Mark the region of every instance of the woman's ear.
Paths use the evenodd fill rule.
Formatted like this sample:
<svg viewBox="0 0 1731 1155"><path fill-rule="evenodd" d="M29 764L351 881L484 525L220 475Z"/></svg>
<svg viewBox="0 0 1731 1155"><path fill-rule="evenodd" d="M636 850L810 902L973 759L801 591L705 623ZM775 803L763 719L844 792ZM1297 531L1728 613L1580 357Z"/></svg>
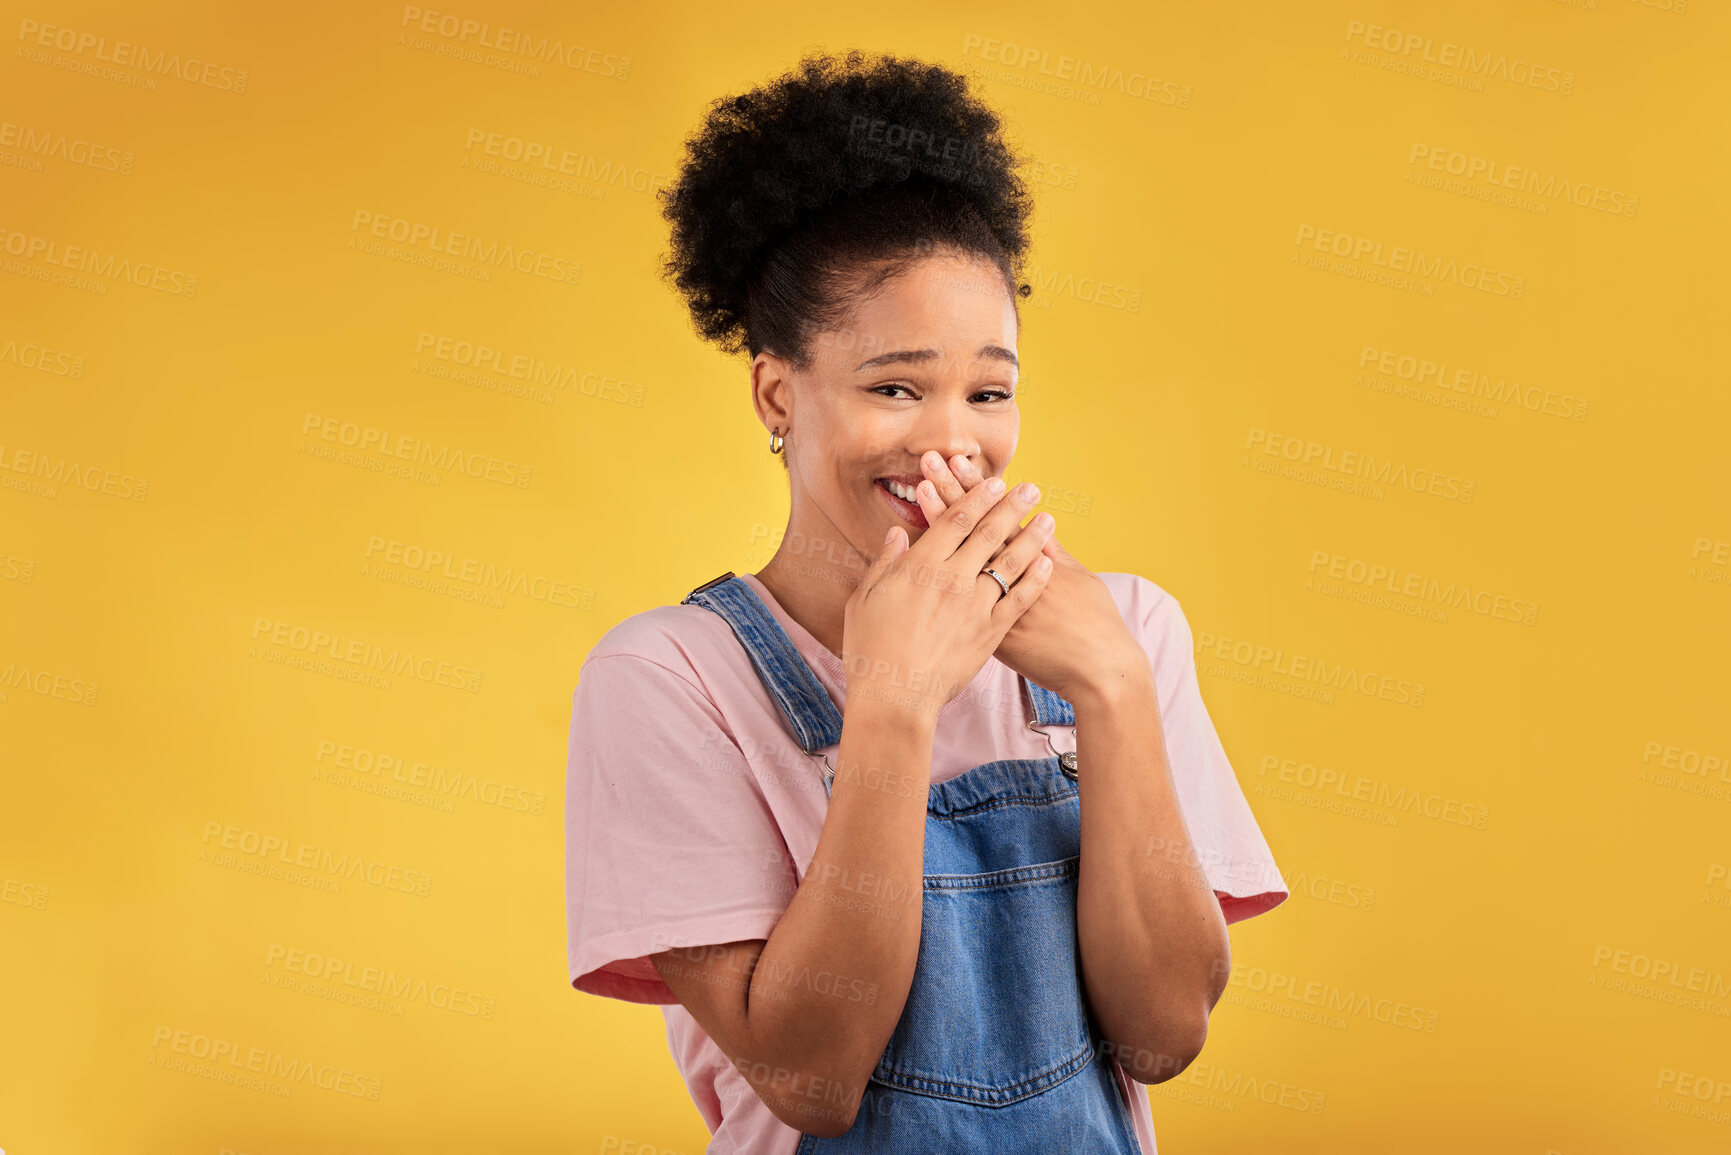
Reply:
<svg viewBox="0 0 1731 1155"><path fill-rule="evenodd" d="M754 407L766 430L772 433L778 432L785 436L790 432L793 418L792 408L791 365L768 351L757 353L751 365L750 380Z"/></svg>

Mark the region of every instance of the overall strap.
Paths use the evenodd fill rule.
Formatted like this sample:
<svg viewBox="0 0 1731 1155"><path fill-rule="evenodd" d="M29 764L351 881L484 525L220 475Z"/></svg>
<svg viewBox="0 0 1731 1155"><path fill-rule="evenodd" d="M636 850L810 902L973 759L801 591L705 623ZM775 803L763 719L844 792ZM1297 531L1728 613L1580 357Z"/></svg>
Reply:
<svg viewBox="0 0 1731 1155"><path fill-rule="evenodd" d="M690 592L680 603L700 605L724 617L744 647L756 671L785 716L804 752L813 754L840 741L843 719L834 702L767 606L747 582L730 571ZM1059 695L1021 676L1036 725L1075 725L1073 706Z"/></svg>
<svg viewBox="0 0 1731 1155"><path fill-rule="evenodd" d="M1035 725L1057 724L1075 725L1075 718L1072 705L1057 694L1040 686L1023 676L1021 680L1027 690L1032 707Z"/></svg>
<svg viewBox="0 0 1731 1155"><path fill-rule="evenodd" d="M681 603L703 606L725 619L741 642L759 676L788 721L802 750L809 755L840 742L843 720L832 699L767 606L746 581L729 572L693 590Z"/></svg>

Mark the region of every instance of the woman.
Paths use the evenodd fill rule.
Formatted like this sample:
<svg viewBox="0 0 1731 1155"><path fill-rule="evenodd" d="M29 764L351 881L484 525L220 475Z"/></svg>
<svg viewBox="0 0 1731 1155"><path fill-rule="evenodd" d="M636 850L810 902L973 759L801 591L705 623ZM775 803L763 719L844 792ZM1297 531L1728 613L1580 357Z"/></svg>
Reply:
<svg viewBox="0 0 1731 1155"><path fill-rule="evenodd" d="M1287 893L1198 695L1189 628L1175 600L1144 577L1091 573L1060 546L1034 487L1002 483L1017 443L1017 267L1027 247L1028 198L995 116L942 67L857 55L809 58L770 86L714 104L664 201L674 243L667 267L703 336L749 357L753 403L790 475L791 515L781 547L759 573L723 576L611 629L586 659L574 698L568 784L570 964L578 990L663 1006L671 1049L720 1152L1153 1152L1148 1096L1132 1083L1170 1079L1197 1056L1230 967L1226 924L1274 907Z"/></svg>

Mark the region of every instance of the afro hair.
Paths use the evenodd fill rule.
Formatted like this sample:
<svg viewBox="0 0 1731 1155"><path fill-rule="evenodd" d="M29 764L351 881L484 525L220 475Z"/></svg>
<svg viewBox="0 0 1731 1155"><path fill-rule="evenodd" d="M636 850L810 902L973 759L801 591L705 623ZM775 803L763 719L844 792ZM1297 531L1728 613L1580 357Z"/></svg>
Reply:
<svg viewBox="0 0 1731 1155"><path fill-rule="evenodd" d="M853 298L921 255L948 249L986 259L997 267L1012 298L1030 290L1018 282L1032 202L996 113L969 92L966 77L941 66L894 56L867 57L855 50L842 57L809 54L791 71L755 90L713 101L704 122L688 140L676 180L659 194L672 237L663 272L685 299L698 334L731 353L768 351L803 366L810 337L838 323Z"/></svg>

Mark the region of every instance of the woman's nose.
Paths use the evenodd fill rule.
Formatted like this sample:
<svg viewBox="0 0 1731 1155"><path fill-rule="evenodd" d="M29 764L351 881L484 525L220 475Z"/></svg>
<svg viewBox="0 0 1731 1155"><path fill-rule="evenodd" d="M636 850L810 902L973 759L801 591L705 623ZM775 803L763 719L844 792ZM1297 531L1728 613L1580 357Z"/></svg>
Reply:
<svg viewBox="0 0 1731 1155"><path fill-rule="evenodd" d="M928 451L935 451L947 462L953 457L959 455L972 459L978 456L980 449L979 439L971 431L971 414L964 409L959 412L952 411L948 406L938 405L930 408L922 415L908 447L917 458Z"/></svg>

